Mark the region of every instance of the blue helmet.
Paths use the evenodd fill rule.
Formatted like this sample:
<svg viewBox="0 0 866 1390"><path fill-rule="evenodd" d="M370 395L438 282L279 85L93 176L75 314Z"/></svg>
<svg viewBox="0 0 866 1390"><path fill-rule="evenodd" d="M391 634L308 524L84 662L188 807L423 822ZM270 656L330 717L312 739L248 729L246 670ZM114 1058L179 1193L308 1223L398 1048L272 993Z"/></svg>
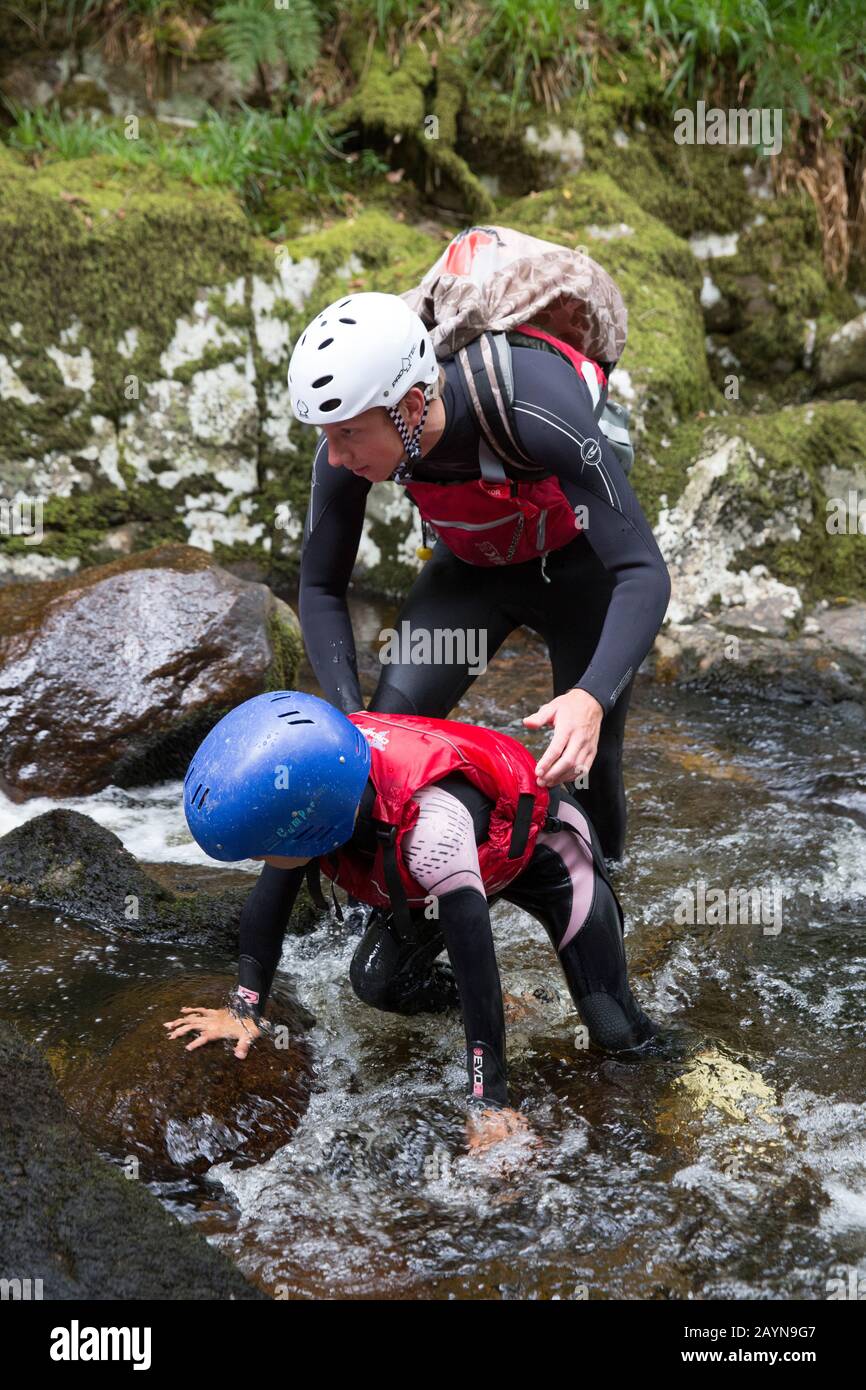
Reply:
<svg viewBox="0 0 866 1390"><path fill-rule="evenodd" d="M270 854L312 858L332 851L351 837L355 814L370 771L370 749L366 739L345 715L320 698L296 691L277 691L256 696L233 709L211 729L193 757L184 782L184 808L188 827L199 846L213 858L227 862Z"/></svg>

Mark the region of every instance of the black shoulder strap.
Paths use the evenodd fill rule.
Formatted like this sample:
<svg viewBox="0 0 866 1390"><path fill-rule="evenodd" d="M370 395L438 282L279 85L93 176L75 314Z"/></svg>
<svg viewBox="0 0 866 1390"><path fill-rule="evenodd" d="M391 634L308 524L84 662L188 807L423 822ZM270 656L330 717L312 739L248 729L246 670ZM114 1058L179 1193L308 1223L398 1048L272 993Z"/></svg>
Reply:
<svg viewBox="0 0 866 1390"><path fill-rule="evenodd" d="M505 334L482 333L479 337L468 344L454 356L460 370L461 385L467 405L477 420L481 431L480 445L486 442L487 449L517 467L525 467L534 463L523 451L518 442L512 414L513 384L510 362L510 347Z"/></svg>

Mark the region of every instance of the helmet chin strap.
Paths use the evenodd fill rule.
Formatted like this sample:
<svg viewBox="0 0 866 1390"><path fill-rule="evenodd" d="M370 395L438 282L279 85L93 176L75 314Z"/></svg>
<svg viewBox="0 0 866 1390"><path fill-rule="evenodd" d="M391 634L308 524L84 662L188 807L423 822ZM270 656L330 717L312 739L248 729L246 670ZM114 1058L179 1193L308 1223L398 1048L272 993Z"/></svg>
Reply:
<svg viewBox="0 0 866 1390"><path fill-rule="evenodd" d="M424 408L419 422L411 434L397 407L393 406L386 407L389 415L399 432L404 446L404 459L400 461L388 480L400 483L408 481L411 477L412 464L421 457L420 440L429 410L430 400L425 391Z"/></svg>

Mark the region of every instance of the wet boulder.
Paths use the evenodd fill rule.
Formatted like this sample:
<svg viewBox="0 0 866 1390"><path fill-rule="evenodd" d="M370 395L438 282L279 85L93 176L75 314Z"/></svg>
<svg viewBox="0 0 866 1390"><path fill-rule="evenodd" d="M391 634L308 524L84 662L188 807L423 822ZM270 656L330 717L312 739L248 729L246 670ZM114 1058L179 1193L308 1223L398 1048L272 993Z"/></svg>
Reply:
<svg viewBox="0 0 866 1390"><path fill-rule="evenodd" d="M113 833L79 812L58 808L25 822L0 838L0 895L56 908L73 918L131 932L148 939L193 943L233 952L237 949L239 914L253 882L249 875L221 871L231 883L223 888L220 879L204 869L205 882L199 884L195 869L184 869L176 889L161 867L149 874Z"/></svg>
<svg viewBox="0 0 866 1390"><path fill-rule="evenodd" d="M64 1073L63 1084L65 1098L92 1139L121 1159L137 1158L143 1177L182 1172L199 1175L213 1164L231 1159L262 1162L289 1140L306 1108L311 1087L311 1058L301 1033L310 1017L285 994L272 995L267 1011L275 1033L257 1039L245 1060L234 1057L230 1041L211 1042L190 1052L186 1049L195 1032L171 1040L163 1023L181 1016L182 1006L223 1008L233 981L225 975L186 975L141 988L140 984L117 996L110 1009L117 1018L117 1031L110 1047L73 1073Z"/></svg>
<svg viewBox="0 0 866 1390"><path fill-rule="evenodd" d="M227 709L267 689L292 686L302 648L294 612L264 585L247 582L219 568L202 550L171 544L89 569L70 578L3 587L0 597L0 785L12 799L90 794L112 783L123 785L181 774L202 736Z"/></svg>
<svg viewBox="0 0 866 1390"><path fill-rule="evenodd" d="M95 1153L68 1112L43 1055L7 1023L0 1023L0 1229L2 1233L0 1279L30 1281L31 1294L41 1280L41 1296L47 1299L258 1299L266 1297L197 1232L175 1219L141 1181L132 1181Z"/></svg>
<svg viewBox="0 0 866 1390"><path fill-rule="evenodd" d="M0 838L0 896L55 909L74 919L132 933L142 939L191 944L236 953L241 910L255 880L249 873L223 867L139 863L115 834L80 812L59 808L30 819ZM305 889L300 893L289 929L297 935L316 928L321 916Z"/></svg>

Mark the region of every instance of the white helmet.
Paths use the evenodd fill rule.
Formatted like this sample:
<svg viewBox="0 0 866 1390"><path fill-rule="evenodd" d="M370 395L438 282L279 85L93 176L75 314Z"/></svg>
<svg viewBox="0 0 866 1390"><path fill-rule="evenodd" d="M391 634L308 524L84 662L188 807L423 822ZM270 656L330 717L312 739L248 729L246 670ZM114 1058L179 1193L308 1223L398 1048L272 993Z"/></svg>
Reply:
<svg viewBox="0 0 866 1390"><path fill-rule="evenodd" d="M294 348L287 373L292 411L301 422L321 425L346 420L376 406L384 406L401 433L409 458L417 457L417 444L424 418L411 439L395 405L412 385L430 386L437 378L438 366L429 333L420 317L399 296L376 292L360 292L333 302L310 322Z"/></svg>

